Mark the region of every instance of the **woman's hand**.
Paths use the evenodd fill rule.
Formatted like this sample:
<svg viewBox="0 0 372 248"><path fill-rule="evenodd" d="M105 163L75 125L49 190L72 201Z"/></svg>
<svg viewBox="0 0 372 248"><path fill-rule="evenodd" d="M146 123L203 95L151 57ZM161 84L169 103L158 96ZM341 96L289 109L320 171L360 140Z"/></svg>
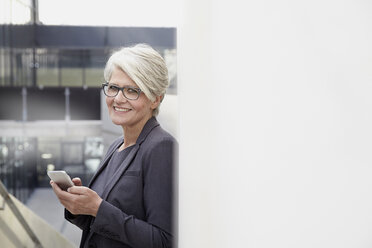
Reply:
<svg viewBox="0 0 372 248"><path fill-rule="evenodd" d="M82 183L80 178L78 177L76 177L72 179L72 183L73 182L75 186L82 186Z"/></svg>
<svg viewBox="0 0 372 248"><path fill-rule="evenodd" d="M99 195L94 191L87 187L82 186L80 178L75 178L71 180L74 182L75 186L68 188L67 192L60 189L58 185L51 180L50 183L54 191L62 205L69 211L73 214L76 215L80 214L96 216L99 207L102 201Z"/></svg>

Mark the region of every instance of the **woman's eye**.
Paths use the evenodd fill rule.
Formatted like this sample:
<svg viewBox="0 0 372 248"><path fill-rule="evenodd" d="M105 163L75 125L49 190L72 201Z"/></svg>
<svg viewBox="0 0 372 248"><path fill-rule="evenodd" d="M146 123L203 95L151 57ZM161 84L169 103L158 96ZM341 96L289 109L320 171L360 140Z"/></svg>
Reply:
<svg viewBox="0 0 372 248"><path fill-rule="evenodd" d="M138 94L138 91L137 90L132 88L128 88L127 91L128 93L133 94Z"/></svg>
<svg viewBox="0 0 372 248"><path fill-rule="evenodd" d="M107 87L111 90L116 90L119 88L113 85L110 85Z"/></svg>

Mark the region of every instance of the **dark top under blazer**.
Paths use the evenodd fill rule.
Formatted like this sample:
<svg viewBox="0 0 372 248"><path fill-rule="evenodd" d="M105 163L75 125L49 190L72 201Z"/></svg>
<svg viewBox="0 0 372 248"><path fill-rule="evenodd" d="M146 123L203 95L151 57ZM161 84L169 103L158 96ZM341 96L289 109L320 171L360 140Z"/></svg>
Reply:
<svg viewBox="0 0 372 248"><path fill-rule="evenodd" d="M173 239L173 228L172 224L173 208L173 175L178 149L177 141L168 133L162 129L154 117L147 122L139 136L136 143L104 190L102 196L102 202L95 218L87 215L74 215L65 209L65 218L83 230L80 247L134 247L138 248L163 247L172 247ZM92 179L89 186L94 182L105 167L113 153L118 149L123 142L123 137L116 139L109 148L106 155Z"/></svg>

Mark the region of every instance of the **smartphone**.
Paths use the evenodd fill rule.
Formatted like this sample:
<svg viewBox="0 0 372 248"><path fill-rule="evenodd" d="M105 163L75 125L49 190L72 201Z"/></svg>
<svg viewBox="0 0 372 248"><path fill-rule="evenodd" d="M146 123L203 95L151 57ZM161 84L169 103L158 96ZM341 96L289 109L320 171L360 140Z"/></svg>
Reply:
<svg viewBox="0 0 372 248"><path fill-rule="evenodd" d="M64 171L48 171L47 173L51 180L53 180L61 189L66 191L68 188L74 186L74 185L69 175Z"/></svg>

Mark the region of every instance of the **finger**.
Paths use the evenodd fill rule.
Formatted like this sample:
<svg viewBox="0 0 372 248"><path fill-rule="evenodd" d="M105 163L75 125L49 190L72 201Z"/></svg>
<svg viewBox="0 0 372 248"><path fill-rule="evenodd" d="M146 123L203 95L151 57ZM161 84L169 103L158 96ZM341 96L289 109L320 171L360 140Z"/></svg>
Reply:
<svg viewBox="0 0 372 248"><path fill-rule="evenodd" d="M56 194L60 192L58 191L63 191L59 188L58 184L56 184L52 179L50 182L50 186L51 185L53 189Z"/></svg>
<svg viewBox="0 0 372 248"><path fill-rule="evenodd" d="M66 192L67 195L64 197L59 198L60 202L65 206L70 206L76 204L77 201L79 197L79 195L70 194Z"/></svg>
<svg viewBox="0 0 372 248"><path fill-rule="evenodd" d="M82 186L82 183L80 178L76 177L72 179L73 182L75 186Z"/></svg>
<svg viewBox="0 0 372 248"><path fill-rule="evenodd" d="M51 185L53 189L53 190L59 199L60 201L64 199L66 199L70 196L69 195L66 191L64 191L58 186L58 184L52 181L51 180Z"/></svg>
<svg viewBox="0 0 372 248"><path fill-rule="evenodd" d="M87 193L88 188L83 186L74 186L69 188L68 188L67 192L72 194L76 194L83 195Z"/></svg>

